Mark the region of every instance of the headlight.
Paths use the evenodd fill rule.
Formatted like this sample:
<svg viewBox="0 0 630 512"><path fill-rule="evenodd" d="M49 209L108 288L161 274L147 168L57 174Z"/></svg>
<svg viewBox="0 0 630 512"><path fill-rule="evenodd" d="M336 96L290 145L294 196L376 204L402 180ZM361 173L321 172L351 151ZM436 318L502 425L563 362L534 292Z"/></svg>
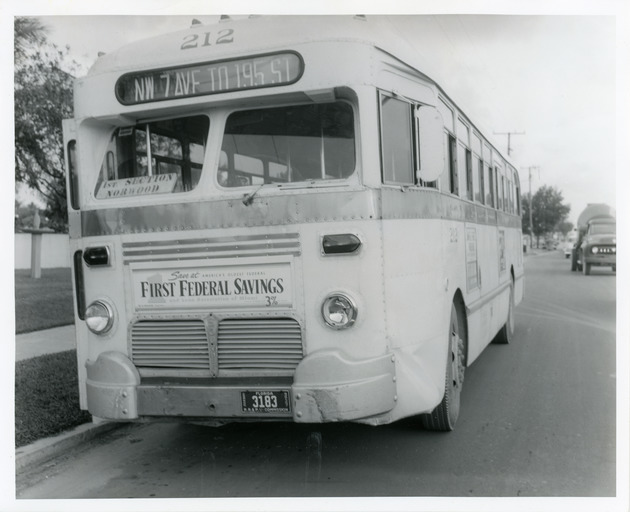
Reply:
<svg viewBox="0 0 630 512"><path fill-rule="evenodd" d="M591 250L593 254L597 254L599 250L599 249L596 245L594 248L593 246Z"/></svg>
<svg viewBox="0 0 630 512"><path fill-rule="evenodd" d="M322 305L322 315L324 320L329 327L340 330L347 328L353 325L356 319L358 312L357 308L352 299L342 294L336 293L328 296L324 301Z"/></svg>
<svg viewBox="0 0 630 512"><path fill-rule="evenodd" d="M112 306L101 300L97 300L88 306L85 313L85 320L88 328L96 334L104 334L110 330L114 321L114 316Z"/></svg>

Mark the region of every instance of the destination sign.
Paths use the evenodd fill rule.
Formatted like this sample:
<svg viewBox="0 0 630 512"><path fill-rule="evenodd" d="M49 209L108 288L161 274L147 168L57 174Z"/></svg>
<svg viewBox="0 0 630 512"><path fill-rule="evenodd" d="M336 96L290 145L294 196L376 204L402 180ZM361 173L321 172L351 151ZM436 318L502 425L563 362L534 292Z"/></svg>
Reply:
<svg viewBox="0 0 630 512"><path fill-rule="evenodd" d="M297 53L285 52L236 59L202 63L193 65L129 73L120 77L116 83L115 92L118 101L125 106L151 102L244 90L270 87L295 83L303 74L303 61Z"/></svg>
<svg viewBox="0 0 630 512"><path fill-rule="evenodd" d="M177 182L177 174L172 173L157 175L135 177L102 182L96 194L96 199L104 199L153 194L172 193Z"/></svg>

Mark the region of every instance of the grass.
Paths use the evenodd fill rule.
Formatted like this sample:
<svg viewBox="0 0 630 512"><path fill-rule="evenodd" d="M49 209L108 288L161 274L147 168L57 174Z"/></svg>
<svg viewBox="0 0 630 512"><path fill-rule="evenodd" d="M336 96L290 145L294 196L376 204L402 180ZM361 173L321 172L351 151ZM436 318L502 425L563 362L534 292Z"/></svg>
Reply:
<svg viewBox="0 0 630 512"><path fill-rule="evenodd" d="M17 362L15 366L15 435L16 447L27 445L39 439L55 435L75 426L91 421L91 415L79 409L78 385L76 351L72 350L38 357ZM16 333L24 333L74 323L73 301L70 269L42 269L41 279L30 278L30 270L15 270Z"/></svg>
<svg viewBox="0 0 630 512"><path fill-rule="evenodd" d="M30 278L30 270L15 270L15 295L16 329L17 334L66 325L74 323L74 317L71 275L71 270L67 268L58 268L54 269L42 269L40 279Z"/></svg>
<svg viewBox="0 0 630 512"><path fill-rule="evenodd" d="M24 446L42 438L58 434L72 427L91 421L91 415L79 409L76 351L71 350L16 362L15 401L15 415L16 447Z"/></svg>

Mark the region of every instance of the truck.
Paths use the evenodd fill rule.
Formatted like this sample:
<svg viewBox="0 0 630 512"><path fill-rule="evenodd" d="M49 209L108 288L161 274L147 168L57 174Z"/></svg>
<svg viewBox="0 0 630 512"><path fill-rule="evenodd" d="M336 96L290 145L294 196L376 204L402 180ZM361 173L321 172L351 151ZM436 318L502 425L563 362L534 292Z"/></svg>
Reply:
<svg viewBox="0 0 630 512"><path fill-rule="evenodd" d="M616 272L616 214L614 209L604 203L596 203L587 205L578 218L577 225L578 237L571 254L571 271L580 271L585 275L590 275L592 266L611 267L613 272Z"/></svg>

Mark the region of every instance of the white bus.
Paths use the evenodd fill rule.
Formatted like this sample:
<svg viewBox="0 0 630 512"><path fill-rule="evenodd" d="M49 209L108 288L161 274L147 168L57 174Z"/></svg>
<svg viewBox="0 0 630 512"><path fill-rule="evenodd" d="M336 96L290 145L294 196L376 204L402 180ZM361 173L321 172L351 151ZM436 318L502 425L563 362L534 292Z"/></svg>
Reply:
<svg viewBox="0 0 630 512"><path fill-rule="evenodd" d="M100 58L75 87L75 118L64 123L68 172L70 244L73 256L80 405L94 416L116 421L174 419L219 424L233 421L358 422L377 425L416 415L430 430L452 430L457 419L465 370L492 340L508 343L514 330L513 310L523 295L520 187L516 168L498 151L439 85L426 75L381 18L308 16L230 20L211 26L196 24L183 31L135 43Z"/></svg>

